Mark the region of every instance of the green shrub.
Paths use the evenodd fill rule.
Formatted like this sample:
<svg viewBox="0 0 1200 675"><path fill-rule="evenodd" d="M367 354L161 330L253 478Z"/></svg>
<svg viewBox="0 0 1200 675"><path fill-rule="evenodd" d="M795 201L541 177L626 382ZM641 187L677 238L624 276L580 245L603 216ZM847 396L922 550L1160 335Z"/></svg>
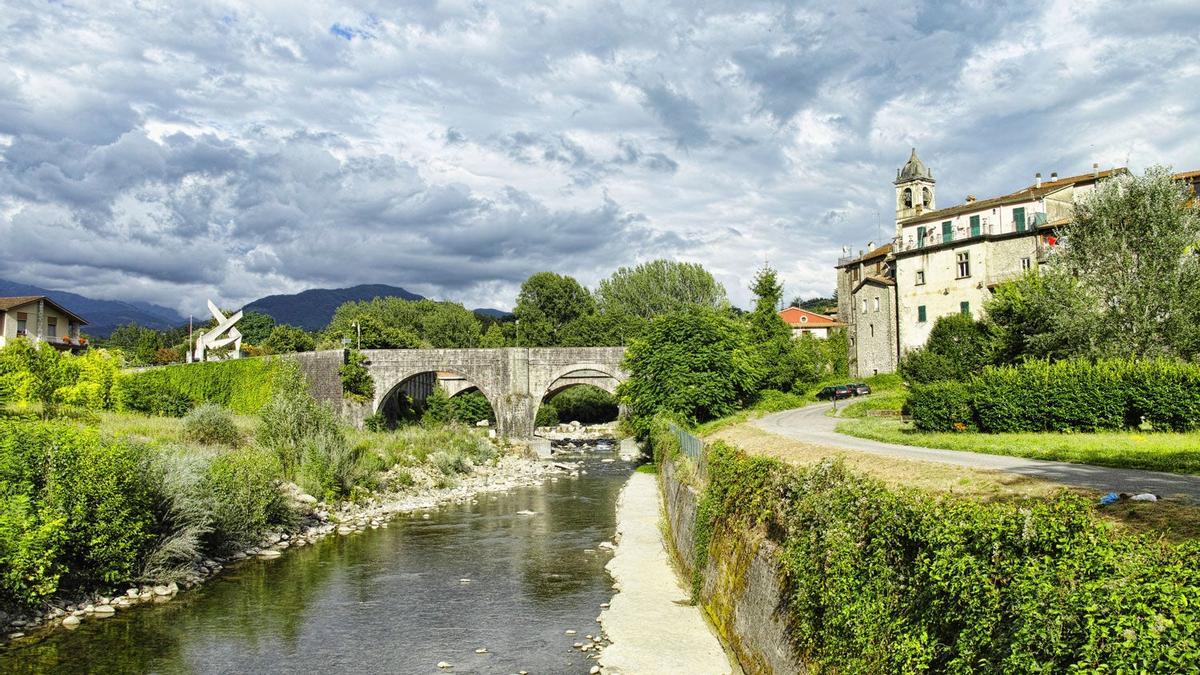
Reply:
<svg viewBox="0 0 1200 675"><path fill-rule="evenodd" d="M538 409L535 416L535 426L540 427L550 427L558 425L560 422L557 409L551 404L547 403L543 403Z"/></svg>
<svg viewBox="0 0 1200 675"><path fill-rule="evenodd" d="M291 390L277 394L261 411L259 424L256 434L256 440L259 445L274 452L286 477L294 477L305 455L305 449L311 439L321 438L321 443L328 444L344 440L332 411L314 400L304 391Z"/></svg>
<svg viewBox="0 0 1200 675"><path fill-rule="evenodd" d="M970 393L967 386L956 381L946 380L923 384L914 384L907 402L907 409L912 418L915 427L922 431L964 431L975 428L972 411Z"/></svg>
<svg viewBox="0 0 1200 675"><path fill-rule="evenodd" d="M232 416L229 411L217 404L206 404L196 408L184 418L184 434L188 440L202 444L236 446L241 442L241 435Z"/></svg>
<svg viewBox="0 0 1200 675"><path fill-rule="evenodd" d="M1089 500L1067 493L1053 499L984 503L967 498L888 488L881 482L849 471L841 462L826 462L802 468L743 453L719 443L706 448L707 480L698 500L693 561L699 579L710 554L764 535L778 544L782 553L783 606L792 640L812 671L854 672L1173 672L1190 670L1197 657L1196 636L1200 628L1200 543L1191 541L1178 545L1122 534L1095 516ZM722 612L719 598L701 598L713 611ZM653 441L669 443L669 437L655 433Z"/></svg>
<svg viewBox="0 0 1200 675"><path fill-rule="evenodd" d="M495 415L491 405L484 394L476 389L458 394L450 398L450 402L455 412L455 419L465 424L472 425L482 420L486 420L491 423L495 423Z"/></svg>
<svg viewBox="0 0 1200 675"><path fill-rule="evenodd" d="M285 523L289 516L285 499L278 486L282 476L281 466L275 454L265 448L247 447L220 453L212 459L200 484L200 491L208 501L208 510L211 515L212 530L208 533L206 544L214 550L227 551L256 543L269 528Z"/></svg>
<svg viewBox="0 0 1200 675"><path fill-rule="evenodd" d="M802 407L808 403L807 398L801 394L767 389L760 392L758 400L752 406L754 410L765 412L777 412Z"/></svg>
<svg viewBox="0 0 1200 675"><path fill-rule="evenodd" d="M543 403L543 407L552 406L559 420L578 421L584 424L604 423L616 419L618 414L618 401L615 396L595 386L570 386Z"/></svg>
<svg viewBox="0 0 1200 675"><path fill-rule="evenodd" d="M366 357L357 351L351 351L346 362L340 369L343 393L345 397L352 400L369 402L374 395L374 382L364 364Z"/></svg>
<svg viewBox="0 0 1200 675"><path fill-rule="evenodd" d="M0 560L3 564L3 587L0 594L7 603L32 604L53 593L64 580L73 586L99 582L114 583L134 576L146 551L152 546L156 530L153 486L147 478L148 449L133 443L102 441L94 430L82 430L67 424L5 421L0 423L0 499L5 505L0 511Z"/></svg>
<svg viewBox="0 0 1200 675"><path fill-rule="evenodd" d="M180 417L186 415L196 402L189 396L162 379L151 377L142 377L142 373L119 376L113 386L113 399L118 410L136 412L153 416Z"/></svg>
<svg viewBox="0 0 1200 675"><path fill-rule="evenodd" d="M172 414L178 410L178 400L169 409L156 407L153 396L164 395L197 403L217 403L239 414L257 414L277 392L300 390L304 388L303 376L294 362L281 358L263 357L176 365L153 368L120 377L125 409L152 414Z"/></svg>

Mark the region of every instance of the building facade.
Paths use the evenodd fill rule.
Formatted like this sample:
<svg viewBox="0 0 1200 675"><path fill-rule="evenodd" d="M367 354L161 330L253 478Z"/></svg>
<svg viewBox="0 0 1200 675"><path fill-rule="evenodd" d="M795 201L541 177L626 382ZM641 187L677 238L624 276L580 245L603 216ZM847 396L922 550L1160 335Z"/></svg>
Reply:
<svg viewBox="0 0 1200 675"><path fill-rule="evenodd" d="M797 307L788 307L778 312L779 316L788 324L791 329L793 338L798 338L804 335L810 335L815 338L824 339L828 338L832 330L844 327L841 323L831 317Z"/></svg>
<svg viewBox="0 0 1200 675"><path fill-rule="evenodd" d="M19 296L15 297L0 297L0 348L15 339L23 337L35 342L45 342L61 349L81 349L86 347L86 339L82 338L80 331L87 321L43 296Z"/></svg>
<svg viewBox="0 0 1200 675"><path fill-rule="evenodd" d="M1032 184L1013 193L979 201L971 194L959 205L937 209L936 180L914 150L906 164L897 171L894 187L896 203L895 236L890 244L860 252L855 257L845 250L837 265L839 317L848 329L851 373L855 378L895 371L904 352L924 345L937 318L959 312L978 319L995 287L1050 259L1057 241L1057 228L1069 222L1075 202L1093 190L1100 181L1128 171L1122 168L1101 171L1096 164L1090 173L1062 178L1053 173L1045 182L1039 173ZM1176 176L1194 183L1196 172Z"/></svg>

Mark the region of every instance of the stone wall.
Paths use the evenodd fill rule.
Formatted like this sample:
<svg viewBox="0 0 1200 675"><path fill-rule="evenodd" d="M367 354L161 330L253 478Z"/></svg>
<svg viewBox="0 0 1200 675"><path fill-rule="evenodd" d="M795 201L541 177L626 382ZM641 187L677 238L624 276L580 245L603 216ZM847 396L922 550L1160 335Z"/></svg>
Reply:
<svg viewBox="0 0 1200 675"><path fill-rule="evenodd" d="M278 357L297 363L308 384L309 393L316 400L331 406L336 410L341 410L343 398L340 368L345 363L346 353L342 350L327 350L323 351L295 353L281 355Z"/></svg>
<svg viewBox="0 0 1200 675"><path fill-rule="evenodd" d="M786 617L781 610L785 592L780 581L780 552L777 546L756 533L730 528L718 528L713 534L708 561L703 572L699 601L724 642L733 652L746 673L779 674L808 672L788 636ZM671 553L689 576L693 573L695 521L699 494L683 480L674 461L660 466L660 478L669 533Z"/></svg>

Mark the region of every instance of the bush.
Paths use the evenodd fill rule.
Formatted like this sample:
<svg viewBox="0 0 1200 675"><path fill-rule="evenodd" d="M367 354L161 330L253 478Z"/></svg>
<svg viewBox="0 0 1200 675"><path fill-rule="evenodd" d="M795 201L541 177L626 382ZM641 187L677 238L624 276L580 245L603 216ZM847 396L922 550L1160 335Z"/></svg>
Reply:
<svg viewBox="0 0 1200 675"><path fill-rule="evenodd" d="M744 541L766 536L780 545L784 594L781 608L790 627L790 636L812 670L848 672L1170 672L1189 669L1196 658L1195 635L1200 626L1200 543L1174 545L1120 533L1094 515L1089 501L1066 492L1055 499L983 503L966 498L887 488L882 482L848 471L840 461L800 468L744 453L718 443L707 448L707 480L699 497L692 560L699 579L713 551L744 550ZM720 598L700 598L715 614L724 611ZM667 435L655 433L654 442L671 443Z"/></svg>
<svg viewBox="0 0 1200 675"><path fill-rule="evenodd" d="M343 393L346 398L362 402L369 402L374 395L374 382L364 364L366 357L357 351L351 351L346 362L340 369Z"/></svg>
<svg viewBox="0 0 1200 675"><path fill-rule="evenodd" d="M556 409L551 403L543 403L538 409L535 416L535 427L550 427L558 425L561 422Z"/></svg>
<svg viewBox="0 0 1200 675"><path fill-rule="evenodd" d="M196 404L191 397L159 378L143 377L135 374L118 377L113 387L113 396L117 410L130 411L153 416L182 417Z"/></svg>
<svg viewBox="0 0 1200 675"><path fill-rule="evenodd" d="M147 478L148 450L139 444L102 441L94 430L82 430L66 424L29 422L0 422L0 551L1 574L0 599L10 604L33 604L53 594L64 580L74 586L98 582L115 583L132 577L140 567L140 561L152 545L156 530L153 486Z"/></svg>
<svg viewBox="0 0 1200 675"><path fill-rule="evenodd" d="M257 543L265 531L286 522L289 516L284 496L278 486L283 473L278 459L270 450L254 447L248 447L218 454L210 463L200 484L200 491L208 501L208 510L211 515L212 528L206 537L206 544L214 550L227 551Z"/></svg>
<svg viewBox="0 0 1200 675"><path fill-rule="evenodd" d="M618 414L618 402L615 396L597 387L585 385L569 387L542 404L542 408L553 407L559 420L576 421L586 424L602 423L615 420Z"/></svg>
<svg viewBox="0 0 1200 675"><path fill-rule="evenodd" d="M184 420L184 434L187 439L202 444L236 446L241 442L241 434L228 410L216 404L205 404L194 409Z"/></svg>
<svg viewBox="0 0 1200 675"><path fill-rule="evenodd" d="M495 416L491 405L483 393L477 390L473 390L458 394L450 398L450 402L455 411L454 418L463 423L472 425L482 420L487 420L491 423L495 423Z"/></svg>
<svg viewBox="0 0 1200 675"><path fill-rule="evenodd" d="M305 448L311 439L321 437L326 444L342 438L338 425L331 410L312 399L307 393L300 391L287 391L276 395L261 411L260 420L255 439L259 445L274 452L286 477L294 477L305 455Z"/></svg>
<svg viewBox="0 0 1200 675"><path fill-rule="evenodd" d="M970 392L967 386L959 382L947 380L925 384L914 384L907 405L915 427L919 430L941 432L975 430L971 404Z"/></svg>
<svg viewBox="0 0 1200 675"><path fill-rule="evenodd" d="M951 408L955 395L962 405L968 405L979 428L987 432L1009 432L1098 431L1140 427L1145 422L1158 431L1189 431L1200 425L1200 365L1167 360L1131 360L1071 360L1055 362L1028 361L1016 366L988 367L966 384L937 387L914 385L908 404L918 428L924 430L945 430L946 414L963 418L963 410Z"/></svg>
<svg viewBox="0 0 1200 675"><path fill-rule="evenodd" d="M807 398L800 394L767 389L760 392L758 400L753 404L753 409L762 412L778 412L805 406L808 402Z"/></svg>
<svg viewBox="0 0 1200 675"><path fill-rule="evenodd" d="M149 369L122 377L120 385L125 409L152 414L174 414L184 399L197 403L216 403L244 415L256 414L269 402L274 394L281 391L297 391L304 388L303 378L296 363L284 359L266 357L174 365ZM175 399L170 405L156 406L153 397L162 395Z"/></svg>

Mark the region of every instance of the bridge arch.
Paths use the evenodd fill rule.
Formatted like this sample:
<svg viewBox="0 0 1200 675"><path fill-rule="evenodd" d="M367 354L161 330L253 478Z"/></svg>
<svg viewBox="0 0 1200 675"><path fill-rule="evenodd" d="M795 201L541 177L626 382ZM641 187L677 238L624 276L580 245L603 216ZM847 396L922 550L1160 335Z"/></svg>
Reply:
<svg viewBox="0 0 1200 675"><path fill-rule="evenodd" d="M414 372L398 375L399 379L380 397L377 393L374 412L384 416L390 426L394 424L404 407L399 399L400 395L409 395L415 403L422 405L435 388L442 388L452 398L475 390L483 395L491 409L493 419L497 416L498 410L496 401L491 393L459 368L441 368L429 369L419 368ZM442 387L440 376L446 373L452 373L462 378L450 391Z"/></svg>

